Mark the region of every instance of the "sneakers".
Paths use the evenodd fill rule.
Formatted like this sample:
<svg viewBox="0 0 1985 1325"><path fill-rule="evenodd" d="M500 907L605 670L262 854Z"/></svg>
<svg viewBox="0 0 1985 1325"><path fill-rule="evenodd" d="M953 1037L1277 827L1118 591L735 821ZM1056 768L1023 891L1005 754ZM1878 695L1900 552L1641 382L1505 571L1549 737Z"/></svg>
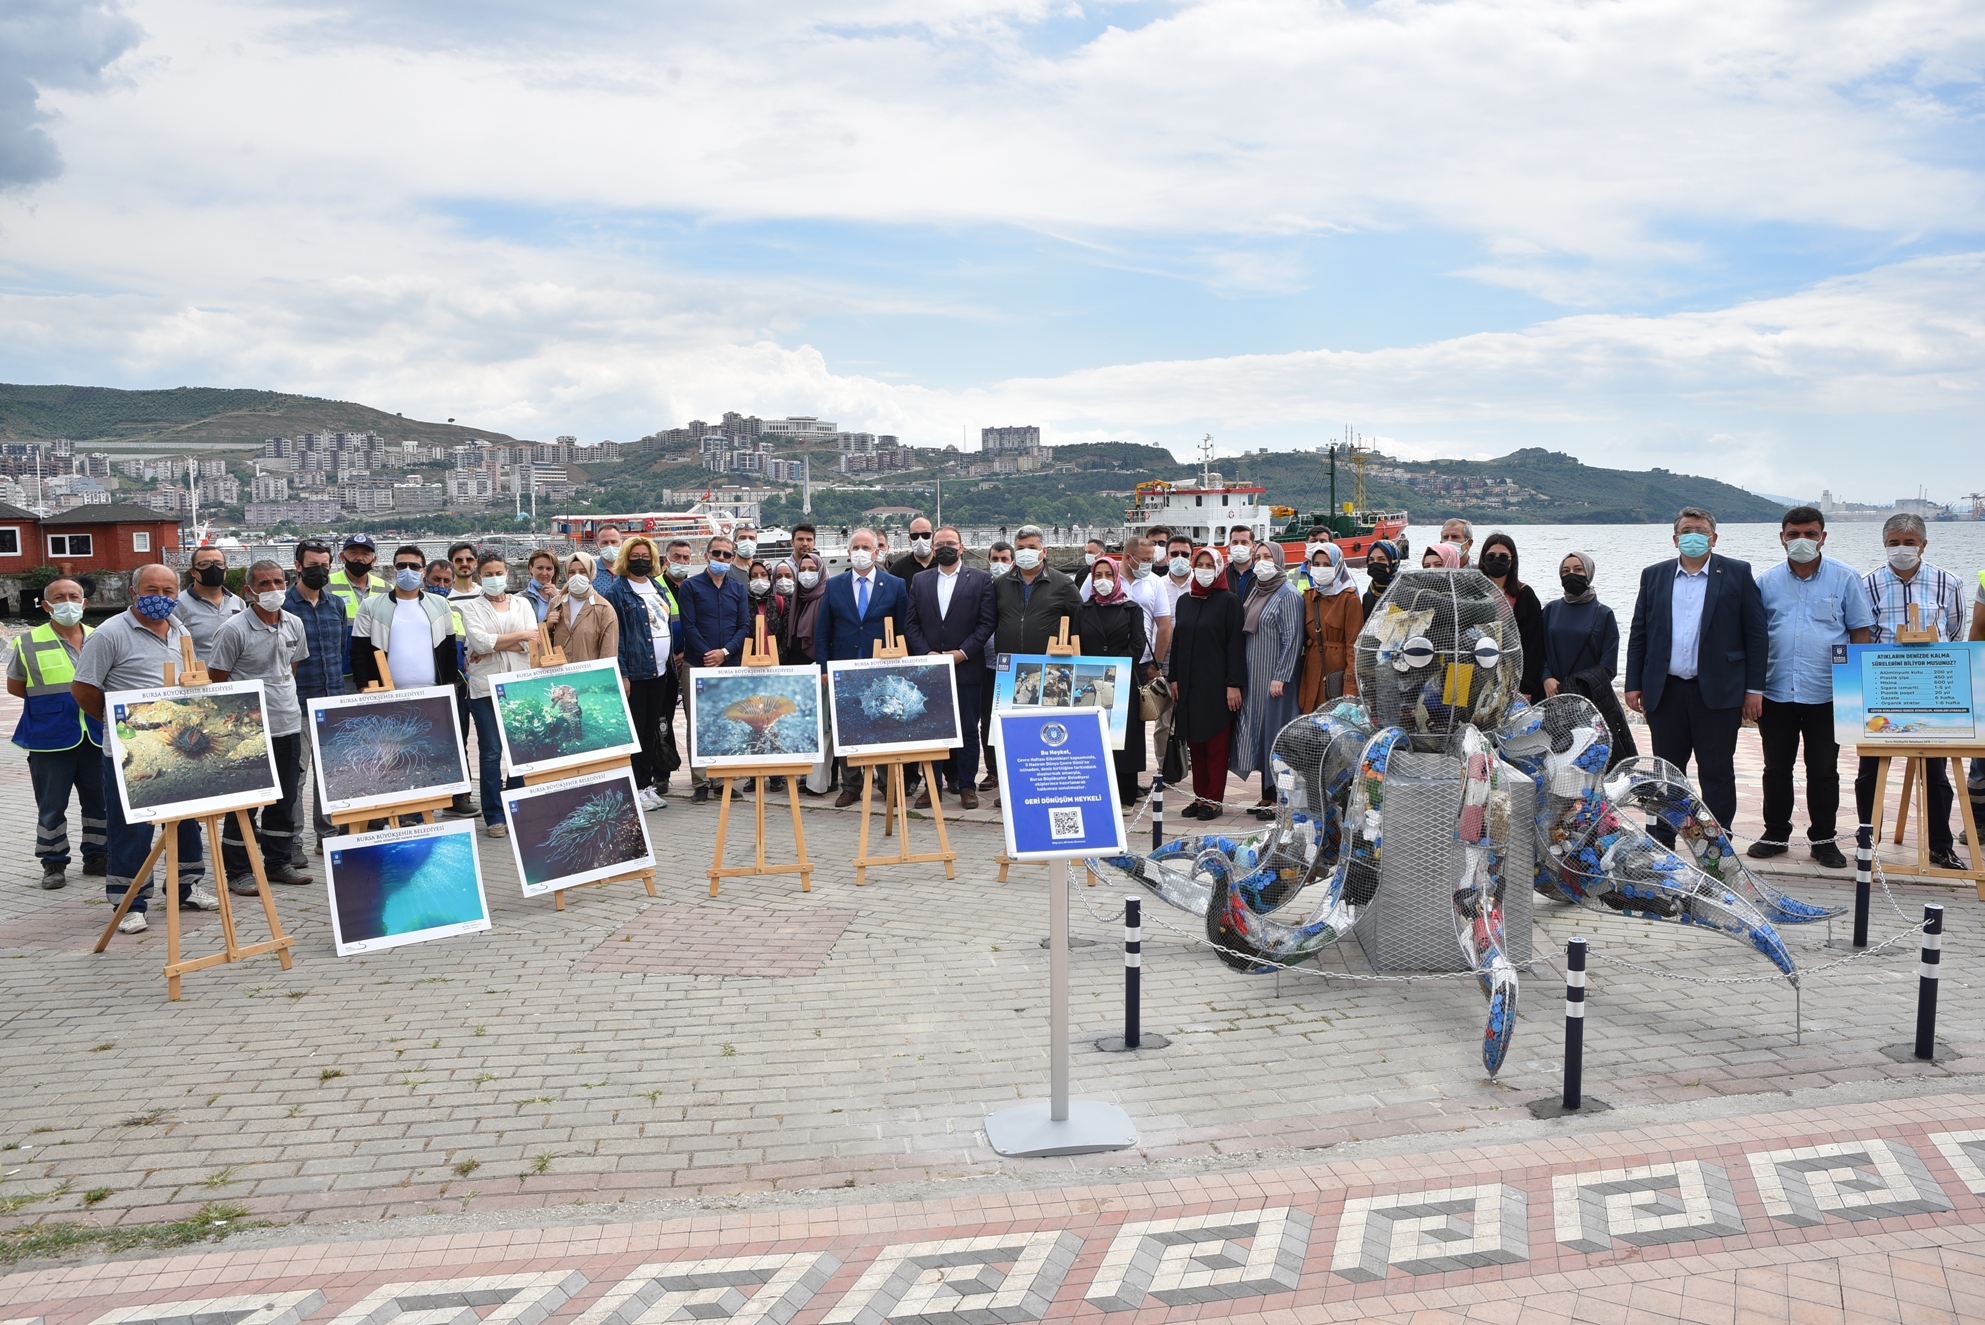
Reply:
<svg viewBox="0 0 1985 1325"><path fill-rule="evenodd" d="M41 889L52 890L60 889L66 886L66 866L47 866L40 882Z"/></svg>
<svg viewBox="0 0 1985 1325"><path fill-rule="evenodd" d="M1789 849L1787 845L1762 841L1752 842L1746 852L1747 856L1754 859L1767 859L1786 854Z"/></svg>
<svg viewBox="0 0 1985 1325"><path fill-rule="evenodd" d="M119 922L117 929L119 933L130 935L142 933L148 929L148 922L144 913L134 911L126 914L123 920Z"/></svg>
<svg viewBox="0 0 1985 1325"><path fill-rule="evenodd" d="M180 905L192 910L210 911L219 909L219 901L213 892L194 885Z"/></svg>
<svg viewBox="0 0 1985 1325"><path fill-rule="evenodd" d="M285 864L277 867L265 869L266 876L271 884L300 885L310 884L313 880L311 875L298 869L292 864Z"/></svg>
<svg viewBox="0 0 1985 1325"><path fill-rule="evenodd" d="M667 808L667 802L651 786L641 790L638 797L640 808L645 811L655 811Z"/></svg>
<svg viewBox="0 0 1985 1325"><path fill-rule="evenodd" d="M495 823L487 826L486 833L493 838L506 838L508 834L507 824L502 823Z"/></svg>
<svg viewBox="0 0 1985 1325"><path fill-rule="evenodd" d="M227 887L232 894L243 896L256 896L260 892L256 881L252 874L230 876L227 882Z"/></svg>
<svg viewBox="0 0 1985 1325"><path fill-rule="evenodd" d="M1822 867L1834 869L1845 869L1849 862L1835 842L1815 842L1810 849L1811 858Z"/></svg>
<svg viewBox="0 0 1985 1325"><path fill-rule="evenodd" d="M86 859L83 865L82 872L84 876L107 877L107 857L95 857L97 858Z"/></svg>

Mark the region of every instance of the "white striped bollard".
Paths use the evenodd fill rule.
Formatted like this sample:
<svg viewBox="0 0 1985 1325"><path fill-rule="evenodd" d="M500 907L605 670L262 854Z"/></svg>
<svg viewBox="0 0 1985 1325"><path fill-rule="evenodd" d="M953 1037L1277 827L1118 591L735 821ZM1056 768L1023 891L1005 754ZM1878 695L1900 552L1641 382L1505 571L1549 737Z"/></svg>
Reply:
<svg viewBox="0 0 1985 1325"><path fill-rule="evenodd" d="M1566 1112L1579 1111L1582 1101L1582 1049L1586 986L1586 941L1574 936L1567 943L1564 1073L1562 1108Z"/></svg>
<svg viewBox="0 0 1985 1325"><path fill-rule="evenodd" d="M1861 824L1856 839L1856 865L1855 906L1853 926L1853 949L1860 950L1867 949L1871 892L1872 850L1872 825Z"/></svg>
<svg viewBox="0 0 1985 1325"><path fill-rule="evenodd" d="M1141 1026L1141 978L1142 956L1141 933L1141 898L1126 895L1124 917L1125 1009L1123 1035L1105 1037L1096 1041L1097 1048L1107 1052L1122 1052L1166 1047L1169 1042L1163 1035L1143 1033Z"/></svg>
<svg viewBox="0 0 1985 1325"><path fill-rule="evenodd" d="M1930 1061L1935 1059L1935 1028L1940 967L1943 914L1942 904L1925 905L1914 1054L1917 1060Z"/></svg>
<svg viewBox="0 0 1985 1325"><path fill-rule="evenodd" d="M1150 805L1152 825L1152 849L1156 850L1164 845L1164 798L1163 791L1164 783L1162 777L1153 777L1150 790Z"/></svg>

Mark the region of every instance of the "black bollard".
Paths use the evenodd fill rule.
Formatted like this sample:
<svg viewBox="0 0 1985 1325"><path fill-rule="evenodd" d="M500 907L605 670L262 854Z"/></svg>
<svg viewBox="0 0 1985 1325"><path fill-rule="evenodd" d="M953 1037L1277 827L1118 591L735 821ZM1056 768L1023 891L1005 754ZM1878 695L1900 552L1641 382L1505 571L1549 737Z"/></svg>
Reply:
<svg viewBox="0 0 1985 1325"><path fill-rule="evenodd" d="M1122 1036L1108 1036L1096 1041L1097 1048L1107 1052L1118 1052L1167 1047L1169 1040L1161 1034L1143 1034L1141 1027L1141 899L1136 896L1126 896L1125 901L1125 1001L1124 1030Z"/></svg>
<svg viewBox="0 0 1985 1325"><path fill-rule="evenodd" d="M1925 904L1914 1056L1917 1060L1929 1061L1935 1059L1935 1027L1941 954L1943 907L1939 904Z"/></svg>
<svg viewBox="0 0 1985 1325"><path fill-rule="evenodd" d="M1163 778L1154 776L1150 790L1150 802L1152 825L1152 849L1156 850L1164 845L1164 813Z"/></svg>
<svg viewBox="0 0 1985 1325"><path fill-rule="evenodd" d="M1567 944L1566 1008L1564 1078L1562 1107L1565 1112L1579 1111L1582 1101L1582 1047L1586 985L1586 941L1574 936Z"/></svg>
<svg viewBox="0 0 1985 1325"><path fill-rule="evenodd" d="M1872 860L1872 826L1863 823L1857 832L1856 847L1856 880L1853 931L1853 948L1860 951L1868 947L1868 938Z"/></svg>

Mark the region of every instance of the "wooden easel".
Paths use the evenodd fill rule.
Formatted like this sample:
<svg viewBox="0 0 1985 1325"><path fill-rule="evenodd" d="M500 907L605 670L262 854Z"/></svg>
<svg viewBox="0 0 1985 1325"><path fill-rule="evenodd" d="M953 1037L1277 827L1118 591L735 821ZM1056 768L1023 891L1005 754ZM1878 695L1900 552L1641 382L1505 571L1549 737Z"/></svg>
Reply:
<svg viewBox="0 0 1985 1325"><path fill-rule="evenodd" d="M1060 621L1058 634L1046 643L1044 653L1048 656L1078 656L1081 651L1080 636L1070 634L1070 619L1064 615ZM1007 883L1010 868L1018 863L1007 856L1003 844L995 860L998 866L997 882ZM1087 886L1094 887L1098 881L1093 872L1085 870ZM1002 796L1006 794L1007 789L1003 784L1000 789Z"/></svg>
<svg viewBox="0 0 1985 1325"><path fill-rule="evenodd" d="M709 871L709 895L716 898L722 878L795 873L800 876L803 891L810 891L812 866L807 856L798 798L798 780L812 772L812 762L765 767L713 764L705 767L706 780L721 780L723 784L712 866ZM730 868L723 865L734 780L755 779L755 864ZM791 807L797 861L786 864L766 863L766 821L767 779L786 777ZM746 640L741 665L748 667L769 667L778 665L776 642L767 641L764 616L756 616L753 635Z"/></svg>
<svg viewBox="0 0 1985 1325"><path fill-rule="evenodd" d="M956 851L949 846L936 768L951 755L950 747L876 755L847 757L848 767L870 770L864 780L859 845L854 860L856 886L864 886L866 869L872 865L943 862L947 879L955 879ZM905 770L910 765L921 765L931 797L939 851L912 853L909 846L909 814ZM869 852L872 799L877 770L885 770L884 837L896 832L900 848L895 855L871 856ZM884 617L884 637L873 644L873 657L880 659L908 658L908 646L894 631L893 617Z"/></svg>
<svg viewBox="0 0 1985 1325"><path fill-rule="evenodd" d="M397 819L406 815L418 815L424 823L433 824L435 811L450 805L452 797L444 795L413 800L391 807L375 807L363 810L331 812L326 817L333 826L346 831L365 831L366 825L375 820L387 820L390 826L397 826ZM396 688L385 651L379 649L374 655L379 678L363 686L362 694L380 694L390 692Z"/></svg>
<svg viewBox="0 0 1985 1325"><path fill-rule="evenodd" d="M548 623L540 622L538 628L537 637L531 642L530 659L532 668L541 668L566 665L568 660L565 651L553 645L550 638Z"/></svg>
<svg viewBox="0 0 1985 1325"><path fill-rule="evenodd" d="M185 973L274 952L285 970L292 969L292 938L284 933L268 883L254 829L246 810L276 803L278 796L255 806L233 809L272 938L244 946L238 941L225 874L221 826L229 811L166 820L158 825L163 831L138 869L95 946L94 952L103 953L163 854L166 864L164 890L167 913L167 956L164 970L170 1002L181 999L181 977ZM206 828L217 886L215 890L223 938L223 951L184 961L180 960L180 925L178 828L188 818L194 818ZM206 665L194 659L190 637L181 637L182 661L175 676L175 665L169 661L162 666L163 685L196 687L212 684Z"/></svg>

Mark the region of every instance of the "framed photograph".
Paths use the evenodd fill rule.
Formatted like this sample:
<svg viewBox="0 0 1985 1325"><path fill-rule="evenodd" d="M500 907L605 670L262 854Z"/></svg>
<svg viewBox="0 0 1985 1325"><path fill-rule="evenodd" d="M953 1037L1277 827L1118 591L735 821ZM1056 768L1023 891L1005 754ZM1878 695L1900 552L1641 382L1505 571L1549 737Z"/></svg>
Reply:
<svg viewBox="0 0 1985 1325"><path fill-rule="evenodd" d="M1098 708L1106 713L1112 749L1122 749L1126 739L1131 705L1138 702L1133 666L1123 658L1002 654L995 658L993 712L1011 709Z"/></svg>
<svg viewBox="0 0 1985 1325"><path fill-rule="evenodd" d="M962 738L954 664L950 658L919 658L854 660L828 663L829 705L837 754L857 756L960 746Z"/></svg>
<svg viewBox="0 0 1985 1325"><path fill-rule="evenodd" d="M403 945L491 929L474 838L477 824L468 820L398 828L330 839L325 850L330 907L336 953L341 956L374 952Z"/></svg>
<svg viewBox="0 0 1985 1325"><path fill-rule="evenodd" d="M267 805L279 799L280 789L265 713L263 681L250 680L197 686L110 692L105 697L109 750L116 772L117 790L127 822L155 822Z"/></svg>
<svg viewBox="0 0 1985 1325"><path fill-rule="evenodd" d="M634 872L654 865L653 851L631 770L615 769L503 792L503 799L509 823L509 840L524 895L529 897Z"/></svg>
<svg viewBox="0 0 1985 1325"><path fill-rule="evenodd" d="M817 762L824 757L823 724L820 671L814 666L804 666L692 668L688 693L691 765L700 767L715 764L762 767Z"/></svg>
<svg viewBox="0 0 1985 1325"><path fill-rule="evenodd" d="M311 742L319 799L326 812L341 813L387 807L413 800L451 796L470 790L470 775L459 731L455 689L451 686L352 694L308 700L305 726Z"/></svg>
<svg viewBox="0 0 1985 1325"><path fill-rule="evenodd" d="M600 659L514 673L492 682L491 689L504 758L512 772L519 776L552 772L639 751L616 659Z"/></svg>

